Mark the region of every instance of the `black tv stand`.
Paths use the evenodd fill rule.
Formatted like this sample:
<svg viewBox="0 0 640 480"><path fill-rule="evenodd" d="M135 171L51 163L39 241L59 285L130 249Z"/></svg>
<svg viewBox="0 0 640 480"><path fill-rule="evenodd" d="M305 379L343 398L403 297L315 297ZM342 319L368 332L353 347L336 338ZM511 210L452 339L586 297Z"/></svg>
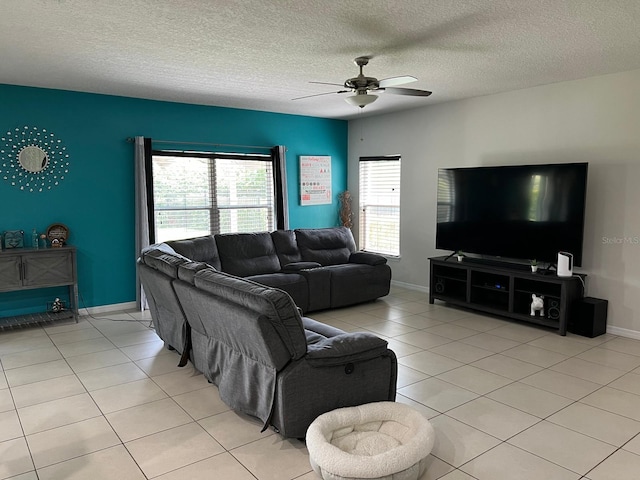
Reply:
<svg viewBox="0 0 640 480"><path fill-rule="evenodd" d="M461 261L452 261L443 256L430 258L430 278L429 303L433 304L436 299L452 304L492 314L499 315L556 329L560 335L566 335L568 319L573 302L583 297L583 281L578 276L568 277L559 277L553 274L533 273L528 265L506 264L499 262L488 263L483 259L465 258ZM532 295L544 296L544 316L530 314Z"/></svg>

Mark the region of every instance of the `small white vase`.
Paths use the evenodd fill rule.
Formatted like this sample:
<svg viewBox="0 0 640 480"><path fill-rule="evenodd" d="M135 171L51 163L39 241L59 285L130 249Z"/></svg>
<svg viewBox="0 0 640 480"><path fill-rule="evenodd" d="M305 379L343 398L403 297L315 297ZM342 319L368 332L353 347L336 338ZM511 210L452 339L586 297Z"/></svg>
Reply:
<svg viewBox="0 0 640 480"><path fill-rule="evenodd" d="M534 273L536 273L538 268L538 266L536 265L531 265L531 271Z"/></svg>

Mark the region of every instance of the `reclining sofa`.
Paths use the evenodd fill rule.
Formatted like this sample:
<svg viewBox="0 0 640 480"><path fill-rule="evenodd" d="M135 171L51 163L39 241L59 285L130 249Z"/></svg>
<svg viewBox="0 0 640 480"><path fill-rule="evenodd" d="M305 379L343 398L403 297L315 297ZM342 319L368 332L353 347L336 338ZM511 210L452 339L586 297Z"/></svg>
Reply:
<svg viewBox="0 0 640 480"><path fill-rule="evenodd" d="M342 307L373 300L389 293L392 272L384 256L357 251L351 230L344 226L318 229L277 230L272 232L220 234L166 242L174 251L189 259L206 263L221 271L286 291L303 312Z"/></svg>
<svg viewBox="0 0 640 480"><path fill-rule="evenodd" d="M272 426L285 437L303 438L310 423L322 413L338 408L378 401L394 401L396 388L397 364L395 353L387 347L387 342L370 333L347 333L304 316L290 295L283 290L220 271L208 262L192 261L165 244L153 246L143 252L137 262L140 278L146 294L157 334L167 345L182 353L181 365L188 360L211 382L218 386L221 399L232 408L260 419L266 428ZM206 241L198 239L194 244Z"/></svg>

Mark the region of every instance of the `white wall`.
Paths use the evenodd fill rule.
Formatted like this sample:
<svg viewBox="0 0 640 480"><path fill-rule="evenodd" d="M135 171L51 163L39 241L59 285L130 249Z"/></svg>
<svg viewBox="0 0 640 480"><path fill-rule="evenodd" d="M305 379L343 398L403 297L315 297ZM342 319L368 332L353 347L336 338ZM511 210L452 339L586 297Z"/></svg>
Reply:
<svg viewBox="0 0 640 480"><path fill-rule="evenodd" d="M589 162L589 172L583 265L579 271L588 274L587 295L609 300L608 322L612 332L640 336L640 70L626 72L435 105L409 111L354 120L349 123L349 189L353 193L355 211L358 198L358 157L371 155L398 154L402 155L401 214L401 260L391 263L394 280L420 286L428 286L428 257L445 252L435 250L435 206L437 169L441 167L536 163ZM631 239L633 243L605 243L604 239ZM353 235L359 235L356 224Z"/></svg>

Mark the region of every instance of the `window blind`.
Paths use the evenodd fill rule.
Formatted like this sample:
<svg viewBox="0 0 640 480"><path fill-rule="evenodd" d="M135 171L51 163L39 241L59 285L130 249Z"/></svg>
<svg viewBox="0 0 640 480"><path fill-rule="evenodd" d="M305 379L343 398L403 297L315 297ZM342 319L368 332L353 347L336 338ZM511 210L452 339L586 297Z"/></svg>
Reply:
<svg viewBox="0 0 640 480"><path fill-rule="evenodd" d="M360 247L364 250L392 256L400 256L400 193L401 161L400 156L384 156L382 157L361 157L359 164Z"/></svg>

